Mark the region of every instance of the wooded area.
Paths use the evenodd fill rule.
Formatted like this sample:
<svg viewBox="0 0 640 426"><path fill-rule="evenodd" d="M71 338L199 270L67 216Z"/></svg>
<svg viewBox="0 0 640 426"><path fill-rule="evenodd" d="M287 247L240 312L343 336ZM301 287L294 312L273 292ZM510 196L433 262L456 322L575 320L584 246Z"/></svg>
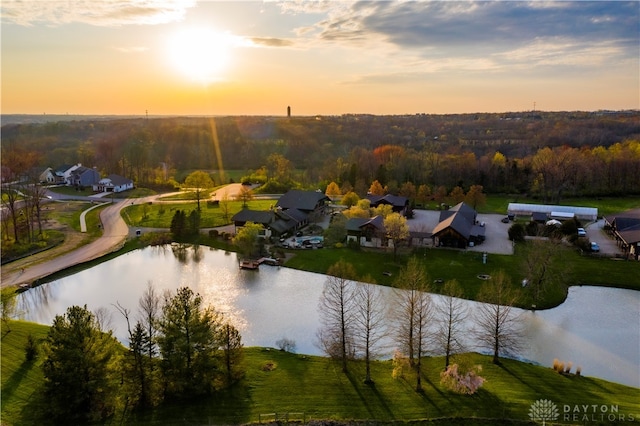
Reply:
<svg viewBox="0 0 640 426"><path fill-rule="evenodd" d="M535 112L491 114L433 115L424 114L393 116L356 115L301 117L215 117L119 118L2 125L2 175L5 182L11 177L15 153L36 155L35 165L42 168L81 163L88 167L96 167L102 175L113 173L133 179L137 186L169 185L176 181L181 182L192 170L247 170L247 180L278 181L278 188L324 188L334 180L343 190L352 189L363 195L372 181L377 180L391 192L398 192L405 182L427 186L435 193L441 186L449 192L457 185L467 191L472 185L482 185L486 193L526 193L548 202L557 202L566 196L640 194L640 112Z"/></svg>

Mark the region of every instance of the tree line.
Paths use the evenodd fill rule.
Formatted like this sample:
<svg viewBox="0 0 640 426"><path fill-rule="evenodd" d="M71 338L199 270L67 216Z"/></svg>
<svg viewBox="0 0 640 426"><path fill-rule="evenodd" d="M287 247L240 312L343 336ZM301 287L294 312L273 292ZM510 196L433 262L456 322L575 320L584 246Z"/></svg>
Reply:
<svg viewBox="0 0 640 426"><path fill-rule="evenodd" d="M150 283L140 299L135 313L119 304L115 307L127 322L128 348L123 347L108 328L109 317L103 311L91 312L86 307L70 306L65 314L56 316L41 349L44 354L43 370L45 383L42 392L47 408L47 421L63 424L75 424L106 420L116 412L128 415L137 410L158 406L164 402L213 394L231 386L243 377L242 357L243 349L240 333L222 314L210 306L205 306L202 297L187 287L180 288L174 293L158 294Z"/></svg>
<svg viewBox="0 0 640 426"><path fill-rule="evenodd" d="M377 180L393 189L407 182L451 189L458 185L466 189L475 184L483 185L487 193L507 192L528 193L546 199L556 199L566 196L640 192L638 181L630 177L638 173L640 123L637 112L603 113L537 113L383 116L357 115L282 118L274 117L246 117L127 119L75 121L38 124L9 124L2 126L3 155L5 146L16 145L40 155L39 167L78 163L97 168L103 173L117 173L132 179L140 186L167 185L182 181L190 170L262 170L263 175L287 186L318 187L333 181L363 190L366 182ZM3 166L11 168L11 164L3 161Z"/></svg>
<svg viewBox="0 0 640 426"><path fill-rule="evenodd" d="M364 383L373 384L370 365L384 351L388 351L390 343L397 349L394 358L394 375L405 377L408 373L415 382L415 390L422 393L423 357L444 354L442 381L456 391L473 394L482 383L476 366L465 365L457 356L477 347L492 353L494 363L499 364L501 356L517 353L522 343L522 327L512 309L520 296L514 289L508 276L503 271L497 271L483 284L478 293L478 300L482 302L472 313L462 300L463 292L456 279L443 283L442 300L439 304L432 300L430 279L423 265L414 257L409 260L394 282L391 304L386 302L380 286L365 284L374 282L371 277L363 277L359 282L353 265L341 260L329 268L319 304L320 324L318 339L325 354L340 363L343 372L348 372L350 360L360 359L366 365ZM473 331L465 328L464 323L471 317L475 325ZM476 342L471 348L469 341Z"/></svg>

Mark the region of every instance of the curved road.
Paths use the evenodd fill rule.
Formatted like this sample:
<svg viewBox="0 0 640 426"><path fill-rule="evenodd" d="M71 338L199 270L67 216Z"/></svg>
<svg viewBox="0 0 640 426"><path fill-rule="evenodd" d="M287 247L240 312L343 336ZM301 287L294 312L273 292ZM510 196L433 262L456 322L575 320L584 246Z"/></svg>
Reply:
<svg viewBox="0 0 640 426"><path fill-rule="evenodd" d="M45 262L32 265L20 271L1 276L1 287L14 286L25 284L30 284L36 280L68 267L93 260L118 249L123 245L129 235L133 232L122 218L119 212L133 201L137 204L150 201L171 203L171 201L161 201L161 194L138 199L122 199L105 208L100 214L101 221L103 225L103 235L93 242L68 253ZM217 190L213 198L220 200L225 195L232 200L240 190L242 184L229 184ZM51 193L52 198L59 199L63 198L59 194ZM77 197L84 199L96 201L92 197Z"/></svg>
<svg viewBox="0 0 640 426"><path fill-rule="evenodd" d="M127 205L127 200L121 200L104 209L101 213L100 216L104 229L102 236L93 242L66 254L42 263L36 264L25 269L6 276L2 274L1 286L3 287L24 284L28 284L34 281L71 266L95 259L120 248L128 236L129 228L120 215L120 210Z"/></svg>

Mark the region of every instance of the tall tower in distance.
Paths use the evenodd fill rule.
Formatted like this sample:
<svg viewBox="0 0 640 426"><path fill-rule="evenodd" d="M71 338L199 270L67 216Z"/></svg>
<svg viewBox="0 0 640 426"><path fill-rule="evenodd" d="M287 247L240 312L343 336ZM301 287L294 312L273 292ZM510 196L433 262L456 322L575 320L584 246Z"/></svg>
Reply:
<svg viewBox="0 0 640 426"><path fill-rule="evenodd" d="M287 108L287 117L290 118L291 116L291 108L289 105Z"/></svg>

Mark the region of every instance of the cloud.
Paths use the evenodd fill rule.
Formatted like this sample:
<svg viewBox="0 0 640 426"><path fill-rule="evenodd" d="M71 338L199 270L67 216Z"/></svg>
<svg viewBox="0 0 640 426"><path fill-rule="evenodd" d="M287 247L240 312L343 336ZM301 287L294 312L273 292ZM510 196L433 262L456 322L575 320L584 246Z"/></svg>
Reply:
<svg viewBox="0 0 640 426"><path fill-rule="evenodd" d="M538 2L500 1L496 2L402 1L363 1L345 4L326 10L326 15L315 23L295 30L299 36L315 37L316 41L348 47L371 47L387 53L417 56L429 60L456 58L473 62L473 58L499 57L505 65L510 58L518 63L528 60L529 66L557 64L585 65L590 63L588 56L594 54L601 58L636 57L639 41L637 17L640 11L640 2Z"/></svg>
<svg viewBox="0 0 640 426"><path fill-rule="evenodd" d="M43 23L51 25L60 25L78 22L98 26L116 26L136 24L141 25L153 25L179 21L184 18L187 9L195 6L196 0L105 0L101 1L89 0L77 0L55 1L31 0L22 1L12 0L3 0L1 6L3 23L11 23L28 26L38 23Z"/></svg>
<svg viewBox="0 0 640 426"><path fill-rule="evenodd" d="M249 40L251 40L252 44L260 46L271 47L288 47L293 46L294 43L290 40L286 39L266 37L253 37Z"/></svg>

